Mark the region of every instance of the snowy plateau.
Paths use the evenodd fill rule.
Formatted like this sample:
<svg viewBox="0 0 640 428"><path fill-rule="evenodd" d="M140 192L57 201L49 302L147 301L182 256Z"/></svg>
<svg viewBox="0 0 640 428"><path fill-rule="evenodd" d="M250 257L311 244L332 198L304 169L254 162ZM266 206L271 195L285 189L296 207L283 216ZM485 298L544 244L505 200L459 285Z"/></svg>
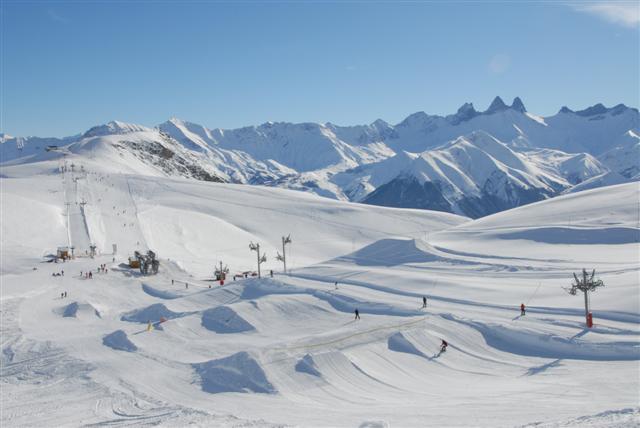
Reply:
<svg viewBox="0 0 640 428"><path fill-rule="evenodd" d="M550 118L530 114L518 98L508 105L498 98L482 113L467 103L449 117L416 113L395 126L380 120L366 126L273 123L233 130L213 129L174 119L153 128L113 121L68 138L0 137L1 286L0 425L4 427L105 426L300 427L640 427L640 148L637 110L622 105L573 111L565 108ZM585 327L584 297L566 292L583 267L605 283L588 297L594 326ZM160 263L156 275L129 266L131 258L152 250ZM218 264L229 267L223 284L213 276ZM75 254L69 261L55 258L67 251ZM287 273L278 257L285 250ZM259 255L266 255L257 277Z"/></svg>

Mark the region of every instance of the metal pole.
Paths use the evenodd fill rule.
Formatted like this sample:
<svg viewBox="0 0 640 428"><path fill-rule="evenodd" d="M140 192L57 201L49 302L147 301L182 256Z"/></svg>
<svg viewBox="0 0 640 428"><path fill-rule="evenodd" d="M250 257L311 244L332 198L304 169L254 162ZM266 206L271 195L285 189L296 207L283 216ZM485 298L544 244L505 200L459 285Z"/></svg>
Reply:
<svg viewBox="0 0 640 428"><path fill-rule="evenodd" d="M286 243L285 237L283 235L282 240L283 255L284 273L287 274L286 259L285 247Z"/></svg>
<svg viewBox="0 0 640 428"><path fill-rule="evenodd" d="M67 209L67 229L68 241L68 245L71 246L72 245L71 241L70 226L70 211L69 211L71 203L69 202L65 202Z"/></svg>
<svg viewBox="0 0 640 428"><path fill-rule="evenodd" d="M256 244L258 270L258 277L261 278L260 259L260 244Z"/></svg>
<svg viewBox="0 0 640 428"><path fill-rule="evenodd" d="M584 291L585 305L585 321L588 325L588 316L589 312L588 303L588 292L587 279L587 275L586 270L583 269L583 286L585 287L583 291Z"/></svg>

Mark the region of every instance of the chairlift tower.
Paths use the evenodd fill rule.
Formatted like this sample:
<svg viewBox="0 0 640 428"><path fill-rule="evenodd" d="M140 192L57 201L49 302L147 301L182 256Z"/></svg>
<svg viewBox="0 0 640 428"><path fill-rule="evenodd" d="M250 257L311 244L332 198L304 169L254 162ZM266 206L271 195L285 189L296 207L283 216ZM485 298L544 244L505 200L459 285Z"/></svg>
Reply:
<svg viewBox="0 0 640 428"><path fill-rule="evenodd" d="M283 262L284 268L284 273L287 274L286 256L285 247L287 244L291 244L291 239L289 234L287 237L282 236L282 248L283 252L281 256L279 252L278 251L276 258L278 260Z"/></svg>
<svg viewBox="0 0 640 428"><path fill-rule="evenodd" d="M258 252L257 253L257 261L258 273L258 277L261 278L261 270L260 265L265 262L266 262L266 254L260 255L260 244L254 244L252 241L249 246L250 250Z"/></svg>
<svg viewBox="0 0 640 428"><path fill-rule="evenodd" d="M578 291L584 292L585 313L586 323L589 328L592 326L592 320L589 305L589 300L588 293L596 291L597 288L604 286L603 281L595 277L595 270L594 268L590 276L584 268L582 274L582 278L580 278L574 273L573 275L575 282L571 284L571 287L565 290L572 295L576 295Z"/></svg>
<svg viewBox="0 0 640 428"><path fill-rule="evenodd" d="M223 263L221 260L218 267L216 267L214 274L215 275L217 280L225 280L226 278L226 274L229 274L229 268L225 264L223 268Z"/></svg>

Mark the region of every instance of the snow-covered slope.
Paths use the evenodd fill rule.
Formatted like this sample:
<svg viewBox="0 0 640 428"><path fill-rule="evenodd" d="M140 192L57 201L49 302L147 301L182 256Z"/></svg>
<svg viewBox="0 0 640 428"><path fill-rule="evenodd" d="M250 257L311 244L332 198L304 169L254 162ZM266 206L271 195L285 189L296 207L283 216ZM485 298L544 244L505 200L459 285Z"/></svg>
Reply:
<svg viewBox="0 0 640 428"><path fill-rule="evenodd" d="M610 170L619 174L629 179L636 179L640 178L640 133L629 130L616 142L616 146L599 156L600 161L607 166Z"/></svg>
<svg viewBox="0 0 640 428"><path fill-rule="evenodd" d="M433 150L416 155L405 152L383 162L346 172L334 178L355 196L360 196L364 202L376 205L434 209L478 217L544 199L585 180L605 172L606 168L593 157L586 154L572 155L548 149L535 151L517 152L487 133L478 131Z"/></svg>
<svg viewBox="0 0 640 428"><path fill-rule="evenodd" d="M245 152L254 159L261 162L274 161L301 173L322 169L334 166L351 167L388 157L392 152L378 141L345 142L337 137L333 126L311 123L293 124L268 122L259 126L241 128L234 130L209 130L201 126L174 119L162 124L160 128L178 140L205 150L211 147L217 147L228 150Z"/></svg>
<svg viewBox="0 0 640 428"><path fill-rule="evenodd" d="M636 182L566 195L474 220L440 212L388 208L334 201L301 192L167 177L151 162L143 162L122 142L164 144L153 130L137 129L114 136L88 135L69 148L61 172L58 158L2 167L2 242L0 279L2 426L72 426L85 425L377 427L470 426L488 427L637 424L640 352L637 207L640 191ZM605 286L589 297L596 326L584 329L583 298L565 293L575 271L595 268ZM155 250L161 262L158 275L145 276L126 265L132 250ZM528 165L492 146L485 149L510 174L524 174ZM257 255L248 245L253 240L267 256L261 272L275 271L274 278L233 278L233 274L255 271ZM42 256L71 243L79 257L64 263L49 263ZM274 257L289 232L293 242L286 246L288 276ZM231 271L224 285L212 280L213 267L221 260ZM98 246L96 258L82 256L89 242ZM450 344L446 352L438 351L443 338ZM527 304L526 316L520 315L519 303ZM108 274L96 270L105 264Z"/></svg>

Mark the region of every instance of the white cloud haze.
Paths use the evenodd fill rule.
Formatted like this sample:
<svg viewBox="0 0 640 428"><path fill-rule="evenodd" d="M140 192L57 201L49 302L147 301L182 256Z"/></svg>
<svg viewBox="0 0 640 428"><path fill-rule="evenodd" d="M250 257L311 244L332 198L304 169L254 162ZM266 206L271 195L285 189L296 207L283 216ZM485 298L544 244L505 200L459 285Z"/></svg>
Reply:
<svg viewBox="0 0 640 428"><path fill-rule="evenodd" d="M599 2L576 4L571 5L575 10L596 15L610 22L632 28L640 26L640 2L634 1L628 2Z"/></svg>

